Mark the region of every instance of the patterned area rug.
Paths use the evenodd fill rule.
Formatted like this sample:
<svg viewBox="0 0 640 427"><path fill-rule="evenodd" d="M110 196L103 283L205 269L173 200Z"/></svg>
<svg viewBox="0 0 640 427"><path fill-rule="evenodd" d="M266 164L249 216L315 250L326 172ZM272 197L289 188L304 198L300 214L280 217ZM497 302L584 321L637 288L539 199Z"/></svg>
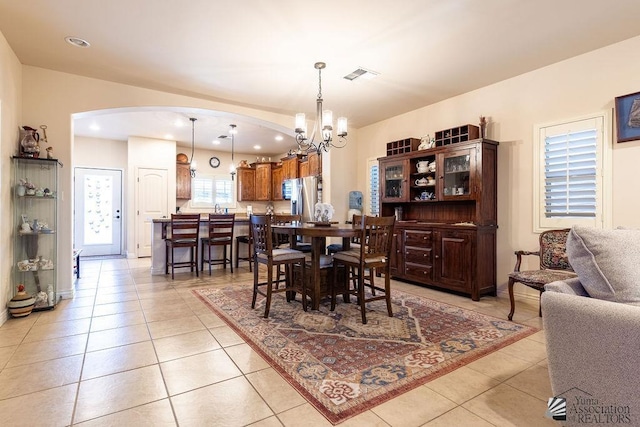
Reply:
<svg viewBox="0 0 640 427"><path fill-rule="evenodd" d="M250 284L192 291L200 298L334 425L341 422L533 333L536 329L402 292L392 290L393 318L388 317L384 300L368 304L366 325L362 324L358 305L343 303L340 297L335 312L329 312L329 303L322 303L319 311L303 311L300 300L287 303L284 294L273 295L269 319L263 319L264 299L259 298L254 311L250 307L252 289Z"/></svg>

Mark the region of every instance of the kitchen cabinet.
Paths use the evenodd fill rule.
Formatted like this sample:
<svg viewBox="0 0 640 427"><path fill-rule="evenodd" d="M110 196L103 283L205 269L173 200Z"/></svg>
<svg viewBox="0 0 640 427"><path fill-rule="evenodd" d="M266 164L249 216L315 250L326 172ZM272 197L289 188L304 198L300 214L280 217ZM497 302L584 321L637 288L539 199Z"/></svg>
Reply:
<svg viewBox="0 0 640 427"><path fill-rule="evenodd" d="M15 294L18 284L23 284L27 293L36 297L34 311L53 309L57 302L57 279L58 259L57 255L58 207L58 170L61 165L54 159L46 159L13 157L13 189L12 194L13 216L11 230L13 245L12 282ZM99 197L100 192L95 192L95 197Z"/></svg>
<svg viewBox="0 0 640 427"><path fill-rule="evenodd" d="M259 163L255 164L255 200L260 201L270 201L272 192L272 171L274 164L270 162L265 163Z"/></svg>
<svg viewBox="0 0 640 427"><path fill-rule="evenodd" d="M285 180L290 179L294 179L299 177L298 172L298 164L300 156L294 155L281 159L283 172L282 173L282 179Z"/></svg>
<svg viewBox="0 0 640 427"><path fill-rule="evenodd" d="M177 163L176 168L176 199L189 200L191 199L191 177L190 164L186 163Z"/></svg>
<svg viewBox="0 0 640 427"><path fill-rule="evenodd" d="M299 169L299 176L302 177L310 176L309 163L307 158L303 158L305 159L300 160L298 165Z"/></svg>
<svg viewBox="0 0 640 427"><path fill-rule="evenodd" d="M256 201L256 196L255 187L256 171L253 167L239 167L236 169L237 175L237 201Z"/></svg>
<svg viewBox="0 0 640 427"><path fill-rule="evenodd" d="M321 162L322 158L320 153L314 151L307 154L307 158L308 166L308 172L306 176L321 176L322 174Z"/></svg>
<svg viewBox="0 0 640 427"><path fill-rule="evenodd" d="M391 260L391 273L393 277L423 285L450 290L470 296L475 301L483 295L496 295L497 171L497 148L498 142L484 139L477 139L469 141L379 158L380 168L381 214L385 216L394 215L397 208L402 208L402 218L396 222L394 245Z"/></svg>
<svg viewBox="0 0 640 427"><path fill-rule="evenodd" d="M282 191L283 175L284 171L282 166L274 166L272 170L272 200L277 201L284 200Z"/></svg>

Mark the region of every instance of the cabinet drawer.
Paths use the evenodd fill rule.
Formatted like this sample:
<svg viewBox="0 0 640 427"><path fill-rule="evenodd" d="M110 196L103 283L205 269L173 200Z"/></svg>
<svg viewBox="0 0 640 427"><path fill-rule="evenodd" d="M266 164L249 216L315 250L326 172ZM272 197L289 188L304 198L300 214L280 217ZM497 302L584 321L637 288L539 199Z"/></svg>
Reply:
<svg viewBox="0 0 640 427"><path fill-rule="evenodd" d="M419 264L432 264L432 251L430 248L426 249L422 249L407 247L405 250L405 259L407 262Z"/></svg>
<svg viewBox="0 0 640 427"><path fill-rule="evenodd" d="M409 262L405 262L405 275L409 278L414 278L418 280L433 280L433 269L431 265L418 264Z"/></svg>
<svg viewBox="0 0 640 427"><path fill-rule="evenodd" d="M410 230L405 230L405 246L416 246L420 247L431 246L432 238L432 231Z"/></svg>

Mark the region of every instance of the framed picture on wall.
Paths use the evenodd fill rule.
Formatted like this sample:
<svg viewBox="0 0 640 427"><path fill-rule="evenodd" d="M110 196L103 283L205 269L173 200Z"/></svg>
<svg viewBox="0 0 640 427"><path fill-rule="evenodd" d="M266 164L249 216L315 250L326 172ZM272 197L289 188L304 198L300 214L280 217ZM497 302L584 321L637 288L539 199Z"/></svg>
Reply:
<svg viewBox="0 0 640 427"><path fill-rule="evenodd" d="M636 92L628 95L620 96L615 98L615 112L617 127L617 141L618 143L636 140L640 140L640 92Z"/></svg>

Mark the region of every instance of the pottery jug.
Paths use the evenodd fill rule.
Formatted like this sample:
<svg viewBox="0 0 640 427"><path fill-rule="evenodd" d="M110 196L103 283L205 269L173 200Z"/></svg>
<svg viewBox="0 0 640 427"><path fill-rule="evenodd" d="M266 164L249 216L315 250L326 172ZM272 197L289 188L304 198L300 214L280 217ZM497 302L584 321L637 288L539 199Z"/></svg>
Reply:
<svg viewBox="0 0 640 427"><path fill-rule="evenodd" d="M418 161L416 165L419 172L427 170L429 166L429 162L426 160L422 160L424 161Z"/></svg>
<svg viewBox="0 0 640 427"><path fill-rule="evenodd" d="M36 130L28 126L23 126L23 136L21 142L20 142L23 155L27 157L38 157L39 153L39 135Z"/></svg>

